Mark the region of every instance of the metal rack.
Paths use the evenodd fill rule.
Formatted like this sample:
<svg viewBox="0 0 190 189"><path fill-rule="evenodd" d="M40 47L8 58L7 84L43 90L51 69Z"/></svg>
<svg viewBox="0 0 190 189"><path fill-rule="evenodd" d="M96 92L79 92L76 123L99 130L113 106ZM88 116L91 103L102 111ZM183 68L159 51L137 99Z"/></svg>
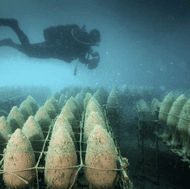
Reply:
<svg viewBox="0 0 190 189"><path fill-rule="evenodd" d="M160 154L159 145L159 140L160 124L158 120L158 112L141 112L137 111L137 122L138 120L137 127L137 137L138 145L141 150L141 155L142 173L143 177L145 174L145 160L146 162L145 153L145 140L149 140L153 142L151 143L155 143L155 160L156 166L155 164L156 170L156 181L151 181L155 183L159 186L160 182L159 163L159 152ZM144 185L141 187L144 188Z"/></svg>

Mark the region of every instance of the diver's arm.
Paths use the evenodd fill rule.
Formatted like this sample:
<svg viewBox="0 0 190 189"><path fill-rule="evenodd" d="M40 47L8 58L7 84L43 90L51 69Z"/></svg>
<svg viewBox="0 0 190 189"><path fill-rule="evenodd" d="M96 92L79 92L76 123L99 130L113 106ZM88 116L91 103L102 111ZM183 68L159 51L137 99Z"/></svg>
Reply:
<svg viewBox="0 0 190 189"><path fill-rule="evenodd" d="M89 58L88 65L88 69L95 69L98 65L100 61L100 56L98 52L94 52L90 55L94 58L90 59Z"/></svg>
<svg viewBox="0 0 190 189"><path fill-rule="evenodd" d="M87 65L88 69L95 69L97 67L100 60L100 56L98 52L93 52L92 50L90 51L85 55L80 56L79 59L80 62Z"/></svg>

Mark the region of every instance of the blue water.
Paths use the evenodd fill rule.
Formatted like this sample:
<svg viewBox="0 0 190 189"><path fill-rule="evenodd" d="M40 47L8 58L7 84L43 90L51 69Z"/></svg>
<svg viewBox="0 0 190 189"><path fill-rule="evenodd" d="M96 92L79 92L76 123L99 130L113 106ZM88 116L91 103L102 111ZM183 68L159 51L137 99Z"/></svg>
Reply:
<svg viewBox="0 0 190 189"><path fill-rule="evenodd" d="M189 71L189 65L190 57L189 53L190 45L190 37L189 33L190 29L190 2L183 0L179 1L167 0L124 0L77 0L53 0L49 1L45 0L38 0L28 1L22 0L18 1L8 0L1 0L0 5L0 17L7 18L16 18L19 22L20 26L29 38L31 43L43 42L43 29L52 25L78 24L79 26L86 25L88 31L94 28L100 29L102 40L99 47L95 49L100 53L101 59L100 63L97 69L90 71L80 64L78 70L78 75L74 77L73 73L76 62L68 64L56 59L44 59L30 58L17 50L7 47L0 47L0 86L9 86L16 85L20 86L43 85L50 87L55 91L67 86L73 86L77 85L82 86L105 86L110 88L116 86L128 85L133 86L152 86L168 88L188 88L190 76ZM13 31L7 27L0 27L0 40L8 37L12 39L16 42L19 42L17 37Z"/></svg>

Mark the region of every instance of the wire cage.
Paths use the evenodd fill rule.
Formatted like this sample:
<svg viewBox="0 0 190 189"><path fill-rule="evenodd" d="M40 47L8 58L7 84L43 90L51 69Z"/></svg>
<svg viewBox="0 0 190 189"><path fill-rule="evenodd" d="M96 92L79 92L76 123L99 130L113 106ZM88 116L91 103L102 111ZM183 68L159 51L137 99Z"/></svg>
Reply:
<svg viewBox="0 0 190 189"><path fill-rule="evenodd" d="M4 157L2 153L2 158L0 162L1 169L0 170L0 177L1 181L0 184L0 188L8 188L3 181L3 175L5 174L14 175L15 179L19 179L25 187L20 188L39 189L48 188L47 184L44 178L44 173L47 169L45 166L46 157L51 137L52 131L56 118L54 118L48 128L42 128L45 138L44 140L33 140L37 145L41 146L41 150L37 151L34 151L36 162L35 166L25 169L12 171L10 172L6 172L3 167ZM94 169L98 169L94 167L89 167L85 164L86 142L84 139L84 126L85 114L84 112L80 115L81 119L76 121L78 124L78 130L74 130L75 139L74 144L76 151L78 163L77 165L69 166L70 167L52 168L55 173L61 170L73 170L70 178L68 187L66 188L73 189L96 189L90 185L85 177L85 169L87 168ZM114 189L132 189L133 185L128 176L128 166L129 164L127 158L122 157L118 145L111 128L109 122L107 118L107 113L105 108L104 112L106 123L106 128L113 140L115 145L115 149L117 153L117 169L113 169L109 170L105 169L101 169L104 171L116 171L118 176L117 179L117 183L114 187ZM33 170L35 175L34 179L31 183L25 178L23 178L21 173Z"/></svg>

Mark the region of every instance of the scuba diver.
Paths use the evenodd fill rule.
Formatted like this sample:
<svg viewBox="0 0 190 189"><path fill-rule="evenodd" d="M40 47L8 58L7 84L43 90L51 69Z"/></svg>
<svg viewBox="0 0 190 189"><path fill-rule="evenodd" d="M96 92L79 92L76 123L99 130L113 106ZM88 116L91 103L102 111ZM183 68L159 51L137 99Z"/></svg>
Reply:
<svg viewBox="0 0 190 189"><path fill-rule="evenodd" d="M84 25L81 29L77 24L63 25L55 26L46 28L43 32L44 37L45 41L38 43L30 43L28 38L24 32L20 28L16 19L10 19L0 18L0 26L7 26L11 28L17 35L19 39L21 44L14 43L10 38L0 40L0 46L9 46L17 49L30 57L45 58L54 58L62 60L70 64L73 60L77 60L83 64L87 65L87 68L91 70L97 67L100 60L100 56L98 52L94 52L92 48L94 46L98 46L100 39L100 32L96 29L94 29L89 32L86 31L86 27ZM74 75L77 75L77 71L78 61L77 63L74 71Z"/></svg>

